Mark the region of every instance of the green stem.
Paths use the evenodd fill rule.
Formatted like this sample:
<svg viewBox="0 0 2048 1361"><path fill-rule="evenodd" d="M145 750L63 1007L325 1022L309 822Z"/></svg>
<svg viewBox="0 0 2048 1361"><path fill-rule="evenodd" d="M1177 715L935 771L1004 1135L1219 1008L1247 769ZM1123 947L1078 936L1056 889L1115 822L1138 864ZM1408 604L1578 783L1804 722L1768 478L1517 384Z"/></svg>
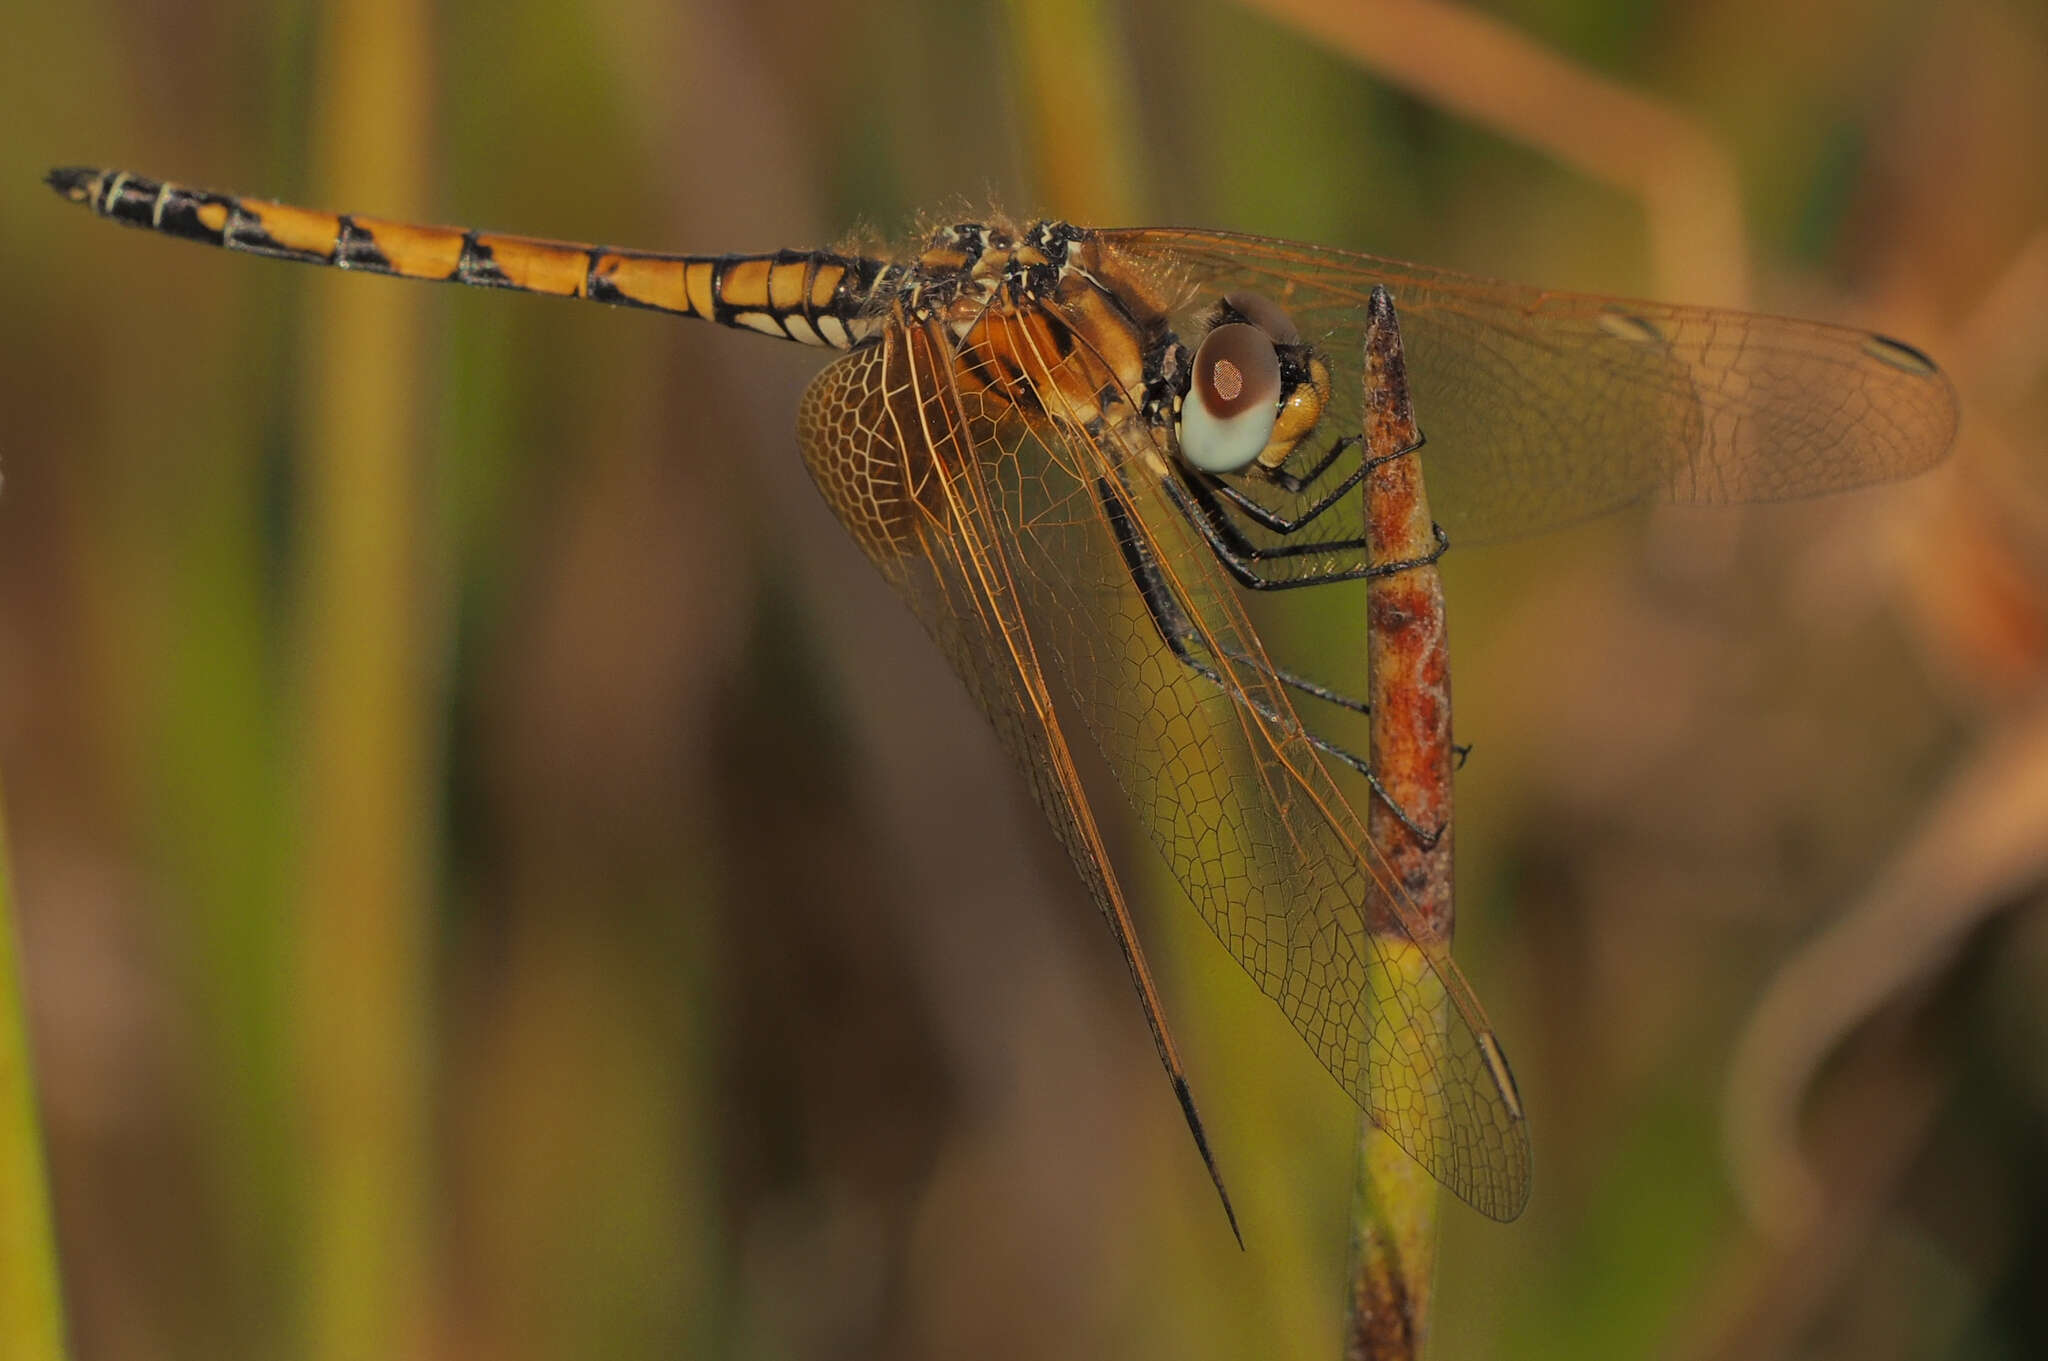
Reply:
<svg viewBox="0 0 2048 1361"><path fill-rule="evenodd" d="M427 481L418 447L422 346L417 300L397 289L336 289L311 334L306 440L303 716L300 1013L308 1172L305 1354L314 1361L401 1360L427 1350L433 1299L429 1125L429 933L437 750L432 736L439 630L425 534ZM312 160L339 200L418 203L432 180L421 128L431 125L430 7L413 0L370 0L325 18L319 37Z"/></svg>
<svg viewBox="0 0 2048 1361"><path fill-rule="evenodd" d="M66 1355L61 1298L27 1029L16 955L10 865L4 818L4 804L0 804L0 1354L17 1361L58 1361Z"/></svg>

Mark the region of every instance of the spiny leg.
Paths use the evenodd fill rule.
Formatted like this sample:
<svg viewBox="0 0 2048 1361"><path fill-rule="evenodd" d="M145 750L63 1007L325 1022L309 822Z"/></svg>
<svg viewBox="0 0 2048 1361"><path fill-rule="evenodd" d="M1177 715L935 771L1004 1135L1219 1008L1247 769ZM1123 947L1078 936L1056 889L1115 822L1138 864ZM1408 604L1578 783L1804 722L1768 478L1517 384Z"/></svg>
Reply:
<svg viewBox="0 0 2048 1361"><path fill-rule="evenodd" d="M1281 716L1267 704L1228 682L1218 669L1194 654L1192 644L1199 636L1162 577L1148 550L1136 535L1122 497L1106 478L1097 478L1097 497L1112 527L1124 564L1162 641L1184 665L1234 698L1241 699L1268 722L1281 723ZM1385 791L1365 759L1305 728L1304 736L1319 751L1356 771L1403 826L1428 848L1434 846L1444 830L1422 828ZM1355 712L1370 713L1368 704L1234 650L1223 652L1232 661L1297 690Z"/></svg>
<svg viewBox="0 0 2048 1361"><path fill-rule="evenodd" d="M1117 535L1120 552L1162 638L1183 662L1220 686L1228 689L1219 673L1193 655L1187 644L1197 636L1194 628L1167 589L1149 555L1133 532L1128 512L1105 478L1097 481L1098 498ZM1299 692L1360 714L1370 714L1370 705L1320 683L1235 650L1225 649L1225 656ZM1333 747L1330 752L1349 763L1357 763L1357 757Z"/></svg>
<svg viewBox="0 0 2048 1361"><path fill-rule="evenodd" d="M1196 480L1203 490L1234 507L1260 527L1284 537L1297 533L1335 506L1374 469L1388 461L1421 451L1426 439L1418 433L1414 444L1379 457L1362 460L1343 480L1304 511L1291 518L1273 512L1229 480L1214 474L1201 474ZM1359 434L1341 436L1306 474L1298 476L1287 471L1285 465L1263 472L1264 477L1291 494L1300 494L1318 481L1345 451L1361 443Z"/></svg>
<svg viewBox="0 0 2048 1361"><path fill-rule="evenodd" d="M1201 480L1217 495L1231 503L1260 526L1283 536L1297 532L1335 505L1361 481L1369 468L1362 464L1299 516L1289 519L1268 509L1224 477L1214 474L1203 474ZM1359 443L1359 435L1347 435L1335 441L1319 463L1303 477L1287 473L1284 466L1263 473L1264 477L1292 495L1302 493L1326 472L1343 452Z"/></svg>
<svg viewBox="0 0 2048 1361"><path fill-rule="evenodd" d="M1212 496L1201 486L1169 480L1165 489L1178 510L1205 539L1221 563L1241 585L1250 590L1279 590L1390 576L1435 562L1451 546L1440 526L1435 529L1436 548L1421 557L1382 563L1363 562L1355 566L1289 577L1263 576L1257 570L1258 563L1321 554L1368 551L1368 543L1363 538L1308 545L1285 545L1275 548L1260 548L1244 538Z"/></svg>

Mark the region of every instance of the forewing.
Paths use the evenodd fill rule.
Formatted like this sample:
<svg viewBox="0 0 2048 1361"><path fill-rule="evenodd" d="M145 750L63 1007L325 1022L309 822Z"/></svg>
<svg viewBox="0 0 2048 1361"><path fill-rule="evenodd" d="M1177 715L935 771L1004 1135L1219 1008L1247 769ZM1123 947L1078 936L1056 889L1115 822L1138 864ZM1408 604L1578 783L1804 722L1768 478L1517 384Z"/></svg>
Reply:
<svg viewBox="0 0 2048 1361"><path fill-rule="evenodd" d="M878 341L835 361L809 386L800 409L799 436L806 463L836 513L927 629L997 732L1099 906L1124 956L1161 1060L1234 1232L1238 1227L1129 913L1059 719L1015 576L1015 543L1005 535L952 380L952 345L934 325L912 325L897 317Z"/></svg>
<svg viewBox="0 0 2048 1361"><path fill-rule="evenodd" d="M1102 377L1061 370L1088 362L1085 346L1064 357L1036 350L1025 328L996 326L990 343L1007 346L1050 408L1043 418L968 409L995 515L993 534L1014 557L1017 598L1038 647L1099 745L1140 822L1208 924L1373 1120L1459 1197L1498 1219L1520 1213L1529 1185L1529 1148L1519 1106L1480 1007L1447 952L1389 881L1357 815L1322 765L1285 693L1253 663L1265 655L1212 555L1168 501L1156 452L1134 424L1119 434L1062 409L1059 393L1094 389ZM1190 651L1216 678L1205 676L1165 644L1120 548L1104 496L1117 506L1191 632Z"/></svg>
<svg viewBox="0 0 2048 1361"><path fill-rule="evenodd" d="M1072 770L1072 763L1011 577L1009 554L992 527L980 469L967 451L967 434L945 364L934 362L937 339L918 329L893 326L880 341L839 358L812 381L799 410L799 440L807 465L829 503L880 572L917 616L995 729L1106 915L1117 917L1122 899Z"/></svg>
<svg viewBox="0 0 2048 1361"><path fill-rule="evenodd" d="M1281 303L1334 369L1333 411L1322 428L1348 434L1359 430L1362 307L1375 283L1387 286L1398 309L1413 399L1427 442L1425 461L1432 507L1455 542L1519 537L1643 500L1702 506L1796 498L1909 476L1939 462L1953 442L1958 414L1953 388L1925 357L1896 341L1850 328L1736 312L1541 290L1363 254L1220 233L1141 229L1098 232L1101 242L1157 276L1179 303L1179 333L1199 335L1199 317L1227 290L1248 287Z"/></svg>

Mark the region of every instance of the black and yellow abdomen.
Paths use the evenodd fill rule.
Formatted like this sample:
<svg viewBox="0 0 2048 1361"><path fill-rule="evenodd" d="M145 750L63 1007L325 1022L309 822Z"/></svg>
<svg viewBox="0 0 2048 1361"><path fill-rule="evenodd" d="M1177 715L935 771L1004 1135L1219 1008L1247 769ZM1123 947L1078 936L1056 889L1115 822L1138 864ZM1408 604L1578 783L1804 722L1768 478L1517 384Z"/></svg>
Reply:
<svg viewBox="0 0 2048 1361"><path fill-rule="evenodd" d="M110 220L239 252L363 272L575 298L685 315L804 343L848 349L874 334L879 261L817 250L719 256L628 251L609 247L333 213L194 189L119 171L69 168L51 171L46 180L55 191Z"/></svg>

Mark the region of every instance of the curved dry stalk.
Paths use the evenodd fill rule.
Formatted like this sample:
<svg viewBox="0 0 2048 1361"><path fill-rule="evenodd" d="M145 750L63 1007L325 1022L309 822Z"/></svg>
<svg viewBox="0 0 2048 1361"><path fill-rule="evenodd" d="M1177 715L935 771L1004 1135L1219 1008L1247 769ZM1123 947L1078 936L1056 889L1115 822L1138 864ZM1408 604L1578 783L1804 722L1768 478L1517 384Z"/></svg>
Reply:
<svg viewBox="0 0 2048 1361"><path fill-rule="evenodd" d="M1312 0L1245 0L1248 6L1305 33L1394 85L1637 198L1646 212L1657 287L1725 306L1745 306L1749 285L1739 181L1729 153L1707 129L1666 104L1619 85L1561 57L1495 19L1440 0L1386 0L1342 7Z"/></svg>
<svg viewBox="0 0 2048 1361"><path fill-rule="evenodd" d="M1828 1206L1828 1188L1800 1151L1801 1112L1819 1069L1853 1031L1895 998L1926 983L1954 954L1972 930L2048 876L2048 706L2040 706L1986 741L1979 757L1957 778L1902 852L1881 872L1871 893L1781 970L1758 1006L1735 1052L1729 1078L1725 1135L1737 1190L1752 1220L1775 1237L1790 1238L1803 1233Z"/></svg>

